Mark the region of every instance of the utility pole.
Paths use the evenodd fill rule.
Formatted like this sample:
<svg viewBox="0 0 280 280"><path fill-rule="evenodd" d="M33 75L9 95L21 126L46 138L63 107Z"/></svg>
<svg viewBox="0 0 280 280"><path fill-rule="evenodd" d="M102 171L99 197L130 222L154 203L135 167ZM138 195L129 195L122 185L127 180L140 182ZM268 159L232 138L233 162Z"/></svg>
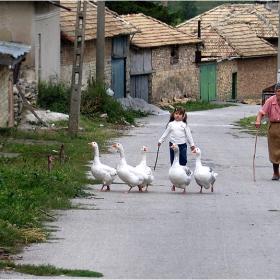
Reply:
<svg viewBox="0 0 280 280"><path fill-rule="evenodd" d="M69 114L68 133L71 137L77 137L78 133L80 114L81 90L82 76L83 60L84 44L85 30L86 20L87 0L82 1L77 1L77 8L76 27L75 34L74 51L73 66L72 70L71 91L70 110Z"/></svg>
<svg viewBox="0 0 280 280"><path fill-rule="evenodd" d="M103 0L98 0L97 3L97 41L96 62L96 79L103 79L104 77L104 72L105 42L105 1Z"/></svg>

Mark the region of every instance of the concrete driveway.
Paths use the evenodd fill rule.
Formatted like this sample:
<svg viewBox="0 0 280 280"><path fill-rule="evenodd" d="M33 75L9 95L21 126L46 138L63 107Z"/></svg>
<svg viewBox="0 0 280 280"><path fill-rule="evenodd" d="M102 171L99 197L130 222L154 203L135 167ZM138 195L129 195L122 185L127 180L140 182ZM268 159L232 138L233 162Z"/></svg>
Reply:
<svg viewBox="0 0 280 280"><path fill-rule="evenodd" d="M96 195L90 199L74 199L74 204L82 206L82 210L57 211L58 221L47 225L56 231L48 243L38 244L27 247L18 263L38 264L47 264L70 269L87 269L103 273L105 279L226 279L279 278L280 272L280 181L271 181L272 168L268 158L266 137L258 137L255 165L256 182L253 178L253 161L255 136L241 132L233 123L240 118L256 115L260 108L260 105L250 105L238 104L238 106L199 112L188 113L188 121L196 146L202 150L202 164L211 166L218 175L213 194L208 190L203 190L203 194L198 194L200 187L192 180L185 195L180 194L181 190L171 191L171 184L168 179L169 159L168 142L164 143L160 148L154 182L147 193L138 193L134 187L129 194L123 194L129 188L118 179L111 187L111 192L96 192L101 187L93 184L91 192ZM143 126L132 129L128 135L108 142L108 154L101 154L101 161L115 167L119 159L119 155L112 145L115 140L124 146L127 162L132 165L137 165L140 161L140 149L143 144L148 148L147 160L149 166L154 167L157 149L157 141L165 129L169 116L151 116L139 120ZM1 273L0 278L35 278L37 277L10 273ZM194 170L195 155L188 150L188 166Z"/></svg>

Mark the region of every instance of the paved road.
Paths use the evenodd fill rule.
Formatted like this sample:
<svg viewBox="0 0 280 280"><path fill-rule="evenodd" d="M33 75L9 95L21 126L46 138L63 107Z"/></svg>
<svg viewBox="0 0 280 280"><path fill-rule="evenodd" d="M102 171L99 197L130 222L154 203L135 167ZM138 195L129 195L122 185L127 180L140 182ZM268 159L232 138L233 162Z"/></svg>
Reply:
<svg viewBox="0 0 280 280"><path fill-rule="evenodd" d="M111 192L97 193L98 186L92 186L92 191L96 196L91 199L78 199L73 202L83 206L83 210L58 211L58 221L48 226L57 229L48 243L34 245L27 248L22 255L23 259L17 263L40 264L47 264L70 269L87 269L104 273L104 279L213 279L225 279L280 278L280 222L280 181L271 181L272 170L267 153L266 137L258 137L255 165L256 181L253 180L253 161L255 137L242 132L233 125L234 121L257 114L261 106L240 104L234 107L189 113L188 120L196 146L202 150L202 163L213 167L214 171L219 174L212 194L209 190L204 190L202 195L197 193L200 189L193 179L188 187L186 195L180 194L181 190L171 193L171 184L168 179L169 155L167 143L161 145L157 166L154 173L155 179L148 193L138 193L134 187L129 195L122 193L128 189L119 179L111 186ZM150 167L154 166L157 149L157 142L164 130L169 116L151 116L141 119L142 126L131 130L129 135L108 143L110 153L101 155L101 161L116 167L120 155L111 146L114 141L122 143L124 147L128 164L137 165L140 161L140 149L143 144L148 148L147 160ZM193 170L195 162L195 155L188 151L188 166ZM6 278L36 278L17 274L0 274Z"/></svg>

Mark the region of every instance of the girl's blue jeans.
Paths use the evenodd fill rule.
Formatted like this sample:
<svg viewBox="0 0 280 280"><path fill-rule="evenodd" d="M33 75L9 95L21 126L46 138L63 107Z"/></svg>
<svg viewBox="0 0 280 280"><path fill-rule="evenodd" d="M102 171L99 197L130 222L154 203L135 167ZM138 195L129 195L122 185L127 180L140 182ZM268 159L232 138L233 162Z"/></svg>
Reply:
<svg viewBox="0 0 280 280"><path fill-rule="evenodd" d="M178 145L179 149L179 164L185 166L187 163L187 145L185 142L184 144L180 144ZM170 161L172 166L174 159L174 150L171 148L172 144L173 143L169 142L170 150Z"/></svg>

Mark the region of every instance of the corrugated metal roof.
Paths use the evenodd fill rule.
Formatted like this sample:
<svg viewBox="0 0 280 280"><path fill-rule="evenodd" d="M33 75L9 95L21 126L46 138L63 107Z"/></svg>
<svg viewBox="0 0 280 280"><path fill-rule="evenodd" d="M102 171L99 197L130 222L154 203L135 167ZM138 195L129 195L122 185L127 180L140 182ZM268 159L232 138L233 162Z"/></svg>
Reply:
<svg viewBox="0 0 280 280"><path fill-rule="evenodd" d="M197 38L197 37L180 31L173 27L154 18L145 15L141 13L137 14L133 14L125 15L120 16L127 21L131 23L141 30L141 33L134 34L131 38L131 44L140 47L144 48L149 47L154 47L170 45L196 43L200 43L201 39Z"/></svg>
<svg viewBox="0 0 280 280"><path fill-rule="evenodd" d="M247 57L273 55L277 55L277 48L262 38L278 38L278 18L277 14L271 12L264 7L264 5L256 4L224 4L198 16L177 26L178 29L195 34L197 33L199 19L201 22L201 37L206 48L202 51L202 57L217 57L221 58L238 57Z"/></svg>
<svg viewBox="0 0 280 280"><path fill-rule="evenodd" d="M26 54L30 51L31 47L32 46L17 43L11 42L0 41L0 53L4 55L9 55L13 57L13 58L17 58Z"/></svg>
<svg viewBox="0 0 280 280"><path fill-rule="evenodd" d="M133 34L140 31L136 27L122 19L115 13L107 8L105 8L105 37L111 37L119 35L126 35ZM62 8L60 17L62 34L67 40L74 41L75 37L76 19L77 1L59 1L62 5L72 10L68 11ZM85 40L92 40L97 38L97 5L91 2L87 1L87 10L85 32Z"/></svg>

